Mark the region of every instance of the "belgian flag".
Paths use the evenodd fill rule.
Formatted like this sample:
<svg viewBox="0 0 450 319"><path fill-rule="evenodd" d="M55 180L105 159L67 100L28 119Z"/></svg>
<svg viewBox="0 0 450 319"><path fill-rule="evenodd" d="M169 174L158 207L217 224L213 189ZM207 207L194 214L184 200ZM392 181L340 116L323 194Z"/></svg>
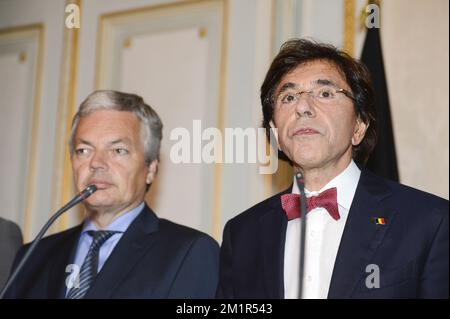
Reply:
<svg viewBox="0 0 450 319"><path fill-rule="evenodd" d="M367 66L372 76L375 93L375 102L377 111L378 137L378 142L366 165L369 169L378 175L382 176L391 180L397 181L399 180L395 147L391 117L389 99L384 68L379 28L368 29L361 57L361 61Z"/></svg>

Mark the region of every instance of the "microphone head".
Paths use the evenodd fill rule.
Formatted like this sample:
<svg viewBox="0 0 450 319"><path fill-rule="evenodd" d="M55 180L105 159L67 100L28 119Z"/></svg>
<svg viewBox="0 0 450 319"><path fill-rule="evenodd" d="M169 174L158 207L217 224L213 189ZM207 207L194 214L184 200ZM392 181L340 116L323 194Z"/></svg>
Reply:
<svg viewBox="0 0 450 319"><path fill-rule="evenodd" d="M83 200L90 196L96 191L97 191L97 186L95 185L90 185L80 193L80 197L81 196Z"/></svg>
<svg viewBox="0 0 450 319"><path fill-rule="evenodd" d="M302 173L301 172L297 172L295 175L295 180L296 178L297 183L302 183L303 185L304 181L304 178Z"/></svg>
<svg viewBox="0 0 450 319"><path fill-rule="evenodd" d="M304 191L304 178L301 172L297 172L295 175L295 179L298 187L301 193L305 192Z"/></svg>
<svg viewBox="0 0 450 319"><path fill-rule="evenodd" d="M90 195L96 191L97 191L97 186L93 184L94 185L90 185L84 190L90 193Z"/></svg>

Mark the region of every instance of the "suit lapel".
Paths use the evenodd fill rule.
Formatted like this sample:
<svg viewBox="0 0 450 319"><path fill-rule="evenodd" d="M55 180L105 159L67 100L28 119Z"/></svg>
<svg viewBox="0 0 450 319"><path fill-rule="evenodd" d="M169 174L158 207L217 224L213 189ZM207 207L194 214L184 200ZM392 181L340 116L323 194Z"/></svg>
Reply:
<svg viewBox="0 0 450 319"><path fill-rule="evenodd" d="M335 263L329 291L328 298L350 298L358 282L366 275L366 266L370 264L373 257L391 223L395 212L382 205L382 200L390 195L390 190L383 180L364 170L363 169L344 230ZM379 217L384 217L387 221L386 225L377 225L375 219Z"/></svg>
<svg viewBox="0 0 450 319"><path fill-rule="evenodd" d="M68 231L66 238L61 243L58 247L58 251L55 254L54 260L51 265L50 269L47 295L48 293L48 298L65 298L66 286L66 280L72 270L66 268L67 266L73 262L76 251L77 245L80 235L82 229L82 224Z"/></svg>
<svg viewBox="0 0 450 319"><path fill-rule="evenodd" d="M287 223L287 219L281 206L281 195L290 192L291 188L269 199L268 210L264 212L260 219L261 230L259 234L261 243L260 248L260 252L263 261L262 265L263 271L264 285L267 298L279 299L284 297L284 279L283 275L284 259L284 251Z"/></svg>
<svg viewBox="0 0 450 319"><path fill-rule="evenodd" d="M157 237L152 234L158 230L158 220L155 214L146 206L128 228L114 249L97 276L92 286L86 294L85 298L110 298L113 293L122 282L128 277L129 273L142 257L154 243Z"/></svg>

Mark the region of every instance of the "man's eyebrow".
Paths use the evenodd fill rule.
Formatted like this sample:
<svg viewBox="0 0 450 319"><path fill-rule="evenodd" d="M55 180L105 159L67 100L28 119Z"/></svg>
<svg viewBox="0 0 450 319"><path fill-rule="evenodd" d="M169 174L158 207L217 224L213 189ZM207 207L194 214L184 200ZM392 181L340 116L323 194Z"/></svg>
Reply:
<svg viewBox="0 0 450 319"><path fill-rule="evenodd" d="M93 144L86 140L82 139L77 139L76 142L76 144L85 144L91 146L93 146Z"/></svg>
<svg viewBox="0 0 450 319"><path fill-rule="evenodd" d="M326 85L331 86L338 88L338 86L334 81L326 79L318 79L313 81L310 83L314 86Z"/></svg>
<svg viewBox="0 0 450 319"><path fill-rule="evenodd" d="M127 144L131 144L131 140L127 138L119 138L117 139L107 143L109 146L121 143ZM78 139L76 142L76 144L83 144L88 145L94 147L94 144L86 140L82 139Z"/></svg>
<svg viewBox="0 0 450 319"><path fill-rule="evenodd" d="M339 87L334 81L327 79L317 79L311 82L312 87L313 86L318 86L327 85L332 86L337 88ZM279 91L276 96L278 97L281 94L287 90L291 89L295 89L299 86L295 83L291 82L287 82L280 87Z"/></svg>
<svg viewBox="0 0 450 319"><path fill-rule="evenodd" d="M108 145L113 145L122 143L126 144L130 144L131 143L130 139L126 138L121 138L114 140L110 142L108 142Z"/></svg>
<svg viewBox="0 0 450 319"><path fill-rule="evenodd" d="M297 84L296 84L292 82L288 82L284 84L280 87L280 88L276 96L277 97L284 92L289 89L293 89L297 87Z"/></svg>

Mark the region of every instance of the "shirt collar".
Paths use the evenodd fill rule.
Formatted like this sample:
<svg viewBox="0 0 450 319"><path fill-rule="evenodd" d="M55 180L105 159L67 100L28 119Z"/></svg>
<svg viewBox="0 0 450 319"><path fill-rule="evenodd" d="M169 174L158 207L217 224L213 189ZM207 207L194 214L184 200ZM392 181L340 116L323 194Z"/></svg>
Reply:
<svg viewBox="0 0 450 319"><path fill-rule="evenodd" d="M126 231L129 226L134 220L144 207L145 203L143 201L141 204L113 220L113 222L107 226L105 230L108 230L122 233ZM82 233L92 230L97 231L98 229L90 218L86 217L83 227Z"/></svg>
<svg viewBox="0 0 450 319"><path fill-rule="evenodd" d="M317 192L311 192L306 189L305 190L307 197L315 196L324 191L331 188L336 187L337 191L337 200L338 204L348 210L349 210L355 194L358 182L360 177L361 171L352 159L350 164L338 175L327 183L322 189ZM294 175L292 193L296 194L300 194Z"/></svg>

